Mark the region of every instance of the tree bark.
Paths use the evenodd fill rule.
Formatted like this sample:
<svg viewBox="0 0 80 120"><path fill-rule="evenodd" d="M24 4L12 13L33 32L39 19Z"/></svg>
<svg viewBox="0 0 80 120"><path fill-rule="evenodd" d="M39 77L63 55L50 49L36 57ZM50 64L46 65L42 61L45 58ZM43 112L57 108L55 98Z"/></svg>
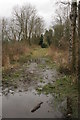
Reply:
<svg viewBox="0 0 80 120"><path fill-rule="evenodd" d="M80 79L80 2L79 0L78 9L78 79Z"/></svg>
<svg viewBox="0 0 80 120"><path fill-rule="evenodd" d="M78 112L79 110L78 116L79 114L78 118L80 118L80 2L79 0L78 9L78 85L79 97L78 102L79 100L78 109L79 107Z"/></svg>
<svg viewBox="0 0 80 120"><path fill-rule="evenodd" d="M25 38L27 42L27 20L26 18L25 29Z"/></svg>
<svg viewBox="0 0 80 120"><path fill-rule="evenodd" d="M70 51L69 49L70 53L70 62L71 66L70 64L72 72L74 73L76 70L76 25L77 11L77 1L75 0L76 1L72 1L71 10L70 18L71 22L71 35L69 43L70 41Z"/></svg>

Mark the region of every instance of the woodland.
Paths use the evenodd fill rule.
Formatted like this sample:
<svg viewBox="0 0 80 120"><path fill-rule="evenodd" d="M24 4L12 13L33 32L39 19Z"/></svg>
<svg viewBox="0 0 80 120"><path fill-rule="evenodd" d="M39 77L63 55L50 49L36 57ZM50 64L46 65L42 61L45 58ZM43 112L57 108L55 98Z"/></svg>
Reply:
<svg viewBox="0 0 80 120"><path fill-rule="evenodd" d="M3 109L2 114L3 118L7 117L14 117L14 114L15 116L20 118L20 113L19 115L18 108L15 112L15 107L10 100L15 100L19 99L20 105L19 103L19 107L21 104L19 96L16 94L21 93L22 101L26 100L26 108L24 108L31 112L27 113L33 117L41 117L41 116L45 118L47 113L47 118L49 114L50 113L51 113L50 108L52 111L54 115L49 116L55 118L55 117L60 118L64 117L65 118L79 118L80 104L79 100L80 82L80 0L78 3L76 0L72 0L72 2L57 2L55 3L56 7L56 13L55 18L52 18L52 26L49 26L51 27L47 29L43 17L39 16L36 8L30 4L26 4L21 6L15 6L12 11L12 16L9 18L0 18L0 44L2 44L2 83L3 103L2 105ZM53 99L51 104L54 106L51 109L50 106L47 108L47 105L49 105L46 101L46 100L50 102L50 96L51 94L51 98L55 98ZM24 103L22 102L23 107L20 107L21 112L26 111L23 109L25 101ZM27 107L29 103L27 99L32 100L34 101L30 102L31 106ZM6 97L10 94L14 95L11 99ZM22 117L29 117L26 112L26 114L22 114L21 118ZM45 110L44 116L41 111L39 112L40 108L43 112L44 108ZM32 90L35 94L35 98L34 96ZM27 93L24 95L25 90ZM12 111L12 113L11 114L10 107ZM9 104L9 100L10 102L12 105ZM17 101L16 104L18 105ZM48 96L48 98L45 97ZM29 90L31 89L32 91ZM13 106L13 111L12 109ZM57 113L60 112L59 114Z"/></svg>

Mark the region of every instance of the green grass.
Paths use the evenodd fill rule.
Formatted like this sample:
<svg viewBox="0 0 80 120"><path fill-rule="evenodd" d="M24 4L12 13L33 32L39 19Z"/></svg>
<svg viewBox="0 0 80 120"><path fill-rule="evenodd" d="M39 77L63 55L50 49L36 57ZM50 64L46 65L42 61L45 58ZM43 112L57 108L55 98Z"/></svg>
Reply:
<svg viewBox="0 0 80 120"><path fill-rule="evenodd" d="M78 105L78 85L73 83L72 85L72 80L70 76L63 76L65 77L61 77L61 78L56 80L55 84L51 84L49 83L46 85L42 87L44 88L41 89L37 88L37 90L39 93L40 95L40 93L51 94L55 93L56 97L54 96L56 100L57 103L57 101L60 102L62 101L69 96L71 98L72 102L73 117L77 117L78 113L78 107L77 109Z"/></svg>
<svg viewBox="0 0 80 120"><path fill-rule="evenodd" d="M43 83L43 79L40 79L40 82Z"/></svg>
<svg viewBox="0 0 80 120"><path fill-rule="evenodd" d="M4 70L2 74L3 74L2 76L2 80L3 86L10 87L11 86L15 86L13 87L17 88L17 84L16 83L19 78L21 74L21 71L17 71L13 72L9 70L5 71Z"/></svg>
<svg viewBox="0 0 80 120"><path fill-rule="evenodd" d="M43 48L45 49L41 48L37 48L33 50L32 50L31 54L32 58L40 58L38 57L42 58L40 57L46 57L48 54L48 48Z"/></svg>
<svg viewBox="0 0 80 120"><path fill-rule="evenodd" d="M38 64L38 67L43 69L47 66L45 64Z"/></svg>
<svg viewBox="0 0 80 120"><path fill-rule="evenodd" d="M19 62L20 64L23 63L27 63L27 61L31 58L31 54L27 55L20 56Z"/></svg>

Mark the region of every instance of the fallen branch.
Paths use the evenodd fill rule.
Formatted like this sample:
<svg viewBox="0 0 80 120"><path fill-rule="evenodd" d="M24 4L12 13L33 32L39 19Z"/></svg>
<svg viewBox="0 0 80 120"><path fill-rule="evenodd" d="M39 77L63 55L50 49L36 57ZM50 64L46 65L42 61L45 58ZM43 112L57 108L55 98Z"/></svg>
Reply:
<svg viewBox="0 0 80 120"><path fill-rule="evenodd" d="M31 112L35 112L36 110L40 108L41 104L43 104L43 102L41 102L31 110Z"/></svg>

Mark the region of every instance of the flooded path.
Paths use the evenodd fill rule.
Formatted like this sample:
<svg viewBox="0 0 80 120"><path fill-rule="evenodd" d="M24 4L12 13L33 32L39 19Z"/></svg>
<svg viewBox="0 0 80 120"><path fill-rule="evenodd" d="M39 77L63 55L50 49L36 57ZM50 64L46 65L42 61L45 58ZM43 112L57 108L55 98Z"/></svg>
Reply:
<svg viewBox="0 0 80 120"><path fill-rule="evenodd" d="M57 110L55 110L54 105L53 107L51 103L52 99L54 101L53 97L50 95L47 96L43 94L39 95L32 91L29 91L25 93L21 92L23 93L16 93L13 95L9 94L8 96L3 96L3 118L61 118L62 116L62 114ZM40 108L33 113L31 111L37 104L41 102L42 100L43 102L43 103Z"/></svg>
<svg viewBox="0 0 80 120"><path fill-rule="evenodd" d="M11 74L10 72L6 79L10 80L7 83L7 87L5 83L3 86L3 90L2 105L2 114L3 118L61 118L63 117L63 113L61 113L60 109L58 107L56 108L54 103L55 103L54 95L50 94L47 95L43 93L39 94L38 93L36 89L39 88L40 88L49 83L54 83L59 76L59 74L54 66L54 64L46 58L40 58L42 59L37 59L29 61L29 62L22 65L22 66L15 70L12 69L12 70ZM43 102L39 109L37 109L33 114L31 111L38 103ZM3 79L5 79L5 75L3 75ZM15 80L15 85L13 84L14 82ZM16 89L15 87L16 84Z"/></svg>

